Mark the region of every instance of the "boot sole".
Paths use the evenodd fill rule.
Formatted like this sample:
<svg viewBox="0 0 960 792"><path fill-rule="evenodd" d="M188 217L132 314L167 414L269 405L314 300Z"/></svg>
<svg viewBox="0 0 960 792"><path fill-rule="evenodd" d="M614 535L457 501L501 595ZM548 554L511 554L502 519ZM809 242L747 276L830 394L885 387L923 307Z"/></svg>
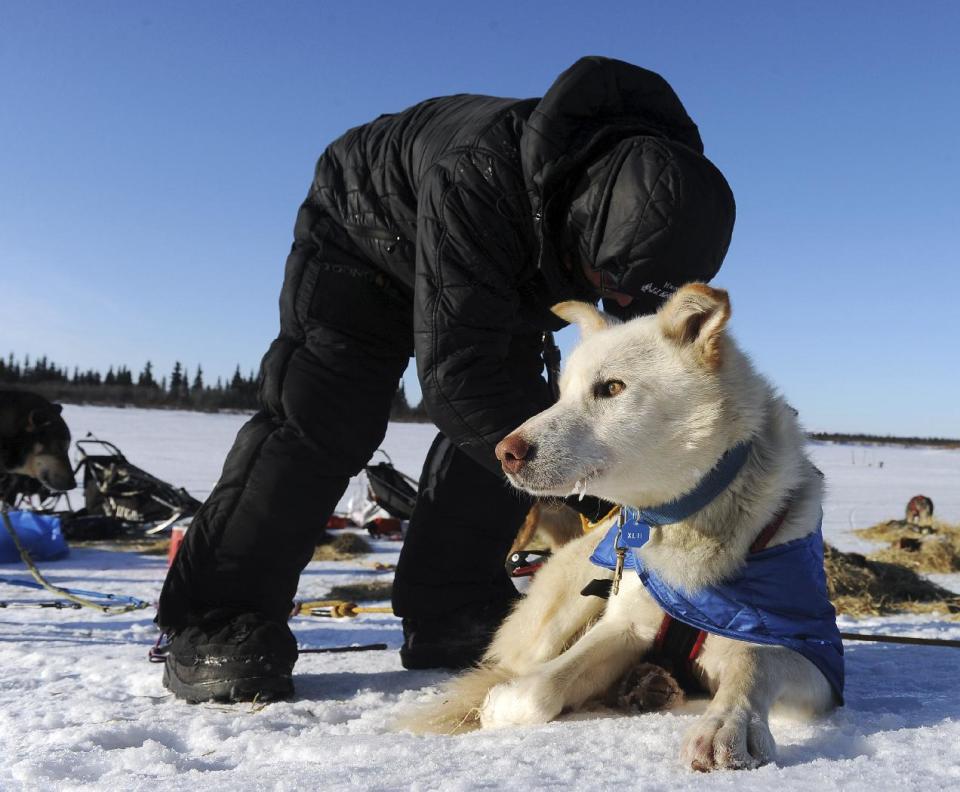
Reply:
<svg viewBox="0 0 960 792"><path fill-rule="evenodd" d="M226 680L212 680L200 682L187 682L181 679L169 662L164 666L163 685L177 697L191 704L196 704L210 701L224 703L246 702L255 700L265 702L284 700L292 697L294 693L292 678L289 674L280 676L237 678Z"/></svg>

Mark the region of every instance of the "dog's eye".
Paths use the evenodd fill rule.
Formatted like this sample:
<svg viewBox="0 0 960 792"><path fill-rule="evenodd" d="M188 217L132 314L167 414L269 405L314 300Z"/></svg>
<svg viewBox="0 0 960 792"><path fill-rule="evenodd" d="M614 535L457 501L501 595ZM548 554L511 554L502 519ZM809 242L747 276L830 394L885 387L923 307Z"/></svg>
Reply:
<svg viewBox="0 0 960 792"><path fill-rule="evenodd" d="M594 394L595 398L610 398L618 395L625 389L625 384L619 380L607 380L595 386Z"/></svg>

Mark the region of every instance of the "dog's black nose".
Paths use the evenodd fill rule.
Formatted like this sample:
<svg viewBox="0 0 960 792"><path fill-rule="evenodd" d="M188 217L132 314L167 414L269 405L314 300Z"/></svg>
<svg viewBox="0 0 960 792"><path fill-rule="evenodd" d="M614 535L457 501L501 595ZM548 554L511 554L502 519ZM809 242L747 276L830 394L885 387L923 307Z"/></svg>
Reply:
<svg viewBox="0 0 960 792"><path fill-rule="evenodd" d="M504 438L495 448L496 457L501 463L503 470L509 473L516 473L523 467L531 453L532 445L519 434L513 433Z"/></svg>

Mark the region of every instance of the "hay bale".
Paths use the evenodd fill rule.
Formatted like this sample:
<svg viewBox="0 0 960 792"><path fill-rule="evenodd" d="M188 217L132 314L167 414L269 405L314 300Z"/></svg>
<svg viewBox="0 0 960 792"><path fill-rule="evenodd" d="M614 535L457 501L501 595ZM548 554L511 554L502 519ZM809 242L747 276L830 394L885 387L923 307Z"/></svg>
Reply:
<svg viewBox="0 0 960 792"><path fill-rule="evenodd" d="M857 553L845 553L825 544L824 557L829 595L839 613L855 616L882 615L900 612L940 612L960 614L960 596L928 580L904 565L869 558Z"/></svg>
<svg viewBox="0 0 960 792"><path fill-rule="evenodd" d="M392 581L378 580L374 581L351 584L345 584L333 587L325 598L335 600L343 600L356 603L367 601L374 601L389 600L392 595Z"/></svg>
<svg viewBox="0 0 960 792"><path fill-rule="evenodd" d="M353 533L342 533L334 539L331 545L334 550L340 553L348 555L357 555L366 554L372 552L372 547L366 538L359 534Z"/></svg>
<svg viewBox="0 0 960 792"><path fill-rule="evenodd" d="M350 560L362 555L372 552L372 547L365 537L359 534L350 532L344 532L336 536L333 540L317 546L313 555L313 560L332 561Z"/></svg>
<svg viewBox="0 0 960 792"><path fill-rule="evenodd" d="M885 549L872 554L870 558L877 561L903 565L919 572L927 572L948 573L960 571L960 548L956 547L946 537L934 537L924 541L915 549L905 548L896 543Z"/></svg>
<svg viewBox="0 0 960 792"><path fill-rule="evenodd" d="M872 540L889 542L889 546L869 556L872 560L903 565L920 572L940 572L947 573L960 571L960 527L936 520L928 525L919 525L903 520L893 520L856 531L859 536Z"/></svg>
<svg viewBox="0 0 960 792"><path fill-rule="evenodd" d="M948 524L936 521L927 525L919 525L903 520L892 520L879 523L869 527L855 530L857 535L869 540L887 542L907 538L913 538L940 533L949 533L952 528Z"/></svg>

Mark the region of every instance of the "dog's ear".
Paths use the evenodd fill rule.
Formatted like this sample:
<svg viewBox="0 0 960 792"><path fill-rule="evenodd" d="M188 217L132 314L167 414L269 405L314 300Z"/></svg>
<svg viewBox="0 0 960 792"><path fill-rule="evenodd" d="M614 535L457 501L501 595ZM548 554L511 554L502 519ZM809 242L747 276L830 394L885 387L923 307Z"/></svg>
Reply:
<svg viewBox="0 0 960 792"><path fill-rule="evenodd" d="M550 309L555 315L567 322L578 325L582 338L596 331L605 329L612 325L618 323L616 319L598 310L595 305L586 302L574 301L565 301L555 305Z"/></svg>
<svg viewBox="0 0 960 792"><path fill-rule="evenodd" d="M692 345L699 353L705 364L711 368L717 368L721 362L720 336L731 314L729 298L725 290L713 288L701 283L691 283L679 289L658 312L658 319L663 334L681 345Z"/></svg>
<svg viewBox="0 0 960 792"><path fill-rule="evenodd" d="M54 412L58 415L62 414L63 407L61 404L57 403L53 403L51 406Z"/></svg>

